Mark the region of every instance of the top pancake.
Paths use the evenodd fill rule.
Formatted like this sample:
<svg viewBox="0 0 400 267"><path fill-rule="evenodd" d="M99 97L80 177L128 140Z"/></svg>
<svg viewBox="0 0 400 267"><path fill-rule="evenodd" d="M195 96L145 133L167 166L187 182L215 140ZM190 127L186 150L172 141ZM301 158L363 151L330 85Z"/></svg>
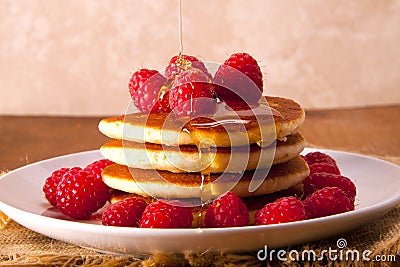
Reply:
<svg viewBox="0 0 400 267"><path fill-rule="evenodd" d="M220 147L239 146L255 143L262 141L263 145L269 145L276 139L282 139L291 134L295 133L305 120L305 113L302 107L294 101L286 98L266 96L265 98L271 109L261 115L257 114L258 110L248 111L238 111L233 117L231 112L227 117L223 111L217 119L200 117L187 122L188 118L177 118L166 113L149 114L139 113L135 113L101 120L98 127L102 133L111 138L137 142L146 142L171 146L186 145L199 145L200 142L207 139L212 140L212 146ZM219 123L219 121L224 121L224 123Z"/></svg>

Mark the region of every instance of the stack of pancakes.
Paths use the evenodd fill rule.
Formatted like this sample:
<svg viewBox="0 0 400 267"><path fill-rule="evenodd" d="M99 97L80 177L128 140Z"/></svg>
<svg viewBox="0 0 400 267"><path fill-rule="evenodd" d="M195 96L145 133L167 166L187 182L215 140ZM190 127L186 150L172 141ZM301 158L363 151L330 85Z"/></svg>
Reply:
<svg viewBox="0 0 400 267"><path fill-rule="evenodd" d="M280 196L288 192L301 194L298 186L309 174L308 166L299 153L304 149L306 142L298 130L304 121L305 113L301 106L292 100L284 98L267 96L266 101L272 111L269 118L265 118L238 113L239 122L230 118L225 126L218 121L202 118L198 118L181 125L176 119L165 113L152 114L134 113L123 116L103 119L99 124L99 131L114 140L103 145L100 150L103 156L116 163L105 168L102 173L103 181L111 188L134 195L141 196L150 201L154 199L200 199L201 203L209 201L228 190L232 191L242 198L251 212L262 207L272 196ZM261 178L254 189L248 189L257 172ZM115 196L111 202L118 201L126 196Z"/></svg>

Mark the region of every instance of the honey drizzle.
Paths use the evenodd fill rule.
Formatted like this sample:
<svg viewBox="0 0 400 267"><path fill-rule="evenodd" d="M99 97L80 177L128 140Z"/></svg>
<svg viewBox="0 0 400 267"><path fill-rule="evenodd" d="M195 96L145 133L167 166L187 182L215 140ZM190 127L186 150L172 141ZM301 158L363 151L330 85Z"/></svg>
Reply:
<svg viewBox="0 0 400 267"><path fill-rule="evenodd" d="M183 53L183 48L182 25L182 0L179 0L178 11L179 16L178 20L179 30L178 28L179 34L179 54L177 55L181 56Z"/></svg>
<svg viewBox="0 0 400 267"><path fill-rule="evenodd" d="M205 205L210 199L204 196L206 191L205 187L207 183L211 180L209 171L207 171L207 165L211 163L206 161L209 157L211 149L211 144L208 144L208 142L201 142L204 140L199 140L193 135L191 130L185 126L182 131L189 133L194 141L198 150L198 156L200 163L204 169L201 173L201 183L199 187L200 193L200 201L201 207L198 216L202 216L202 211ZM178 0L178 22L179 44L179 50L178 57L176 61L176 65L178 69L178 72L182 72L193 67L190 61L183 58L183 31L182 8L182 0ZM191 111L193 111L193 99L190 100Z"/></svg>
<svg viewBox="0 0 400 267"><path fill-rule="evenodd" d="M200 166L202 170L200 172L201 180L199 188L199 193L201 209L208 203L212 200L212 194L209 187L206 185L209 185L211 181L211 174L208 167L212 162L216 151L212 151L212 146L215 145L213 141L209 139L201 139L197 136L193 134L193 132L184 127L184 131L188 132L191 136L194 141L198 151L198 158L200 161Z"/></svg>
<svg viewBox="0 0 400 267"><path fill-rule="evenodd" d="M215 113L205 117L198 117L188 122L185 126L185 131L189 133L194 141L202 137L196 135L196 130L205 129L210 129L219 127L223 127L228 132L239 132L247 133L247 128L251 127L252 124L257 123L257 124L272 123L274 118L283 117L277 110L270 107L266 104L261 103L251 109L243 110L232 110L227 105L220 101L217 105L217 110ZM267 141L265 140L260 140L264 137L259 134L260 141ZM238 125L243 127L238 128Z"/></svg>
<svg viewBox="0 0 400 267"><path fill-rule="evenodd" d="M176 65L178 69L178 72L181 72L191 67L191 62L187 60L186 60L182 57L183 53L183 35L182 8L182 0L178 0L178 42L179 46L178 57L176 61ZM174 77L167 77L168 79L166 83L160 88L158 95L158 101L162 101L164 97L171 88L173 87L174 83Z"/></svg>
<svg viewBox="0 0 400 267"><path fill-rule="evenodd" d="M283 116L276 110L271 107L266 103L261 102L256 108L249 111L230 111L222 101L216 105L220 106L211 118L214 122L210 124L205 122L187 123L182 130L189 133L196 145L198 150L198 155L201 165L210 165L210 155L212 155L211 148L214 142L204 141L200 136L196 135L196 129L207 127L212 127L232 125L244 125L244 129L240 130L246 132L246 125L250 124L253 120L258 120L256 112L261 109L265 116L265 110L269 110L268 114L271 114L272 122L274 118ZM201 207L198 216L202 216L202 211L206 204L212 200L212 193L210 189L207 185L211 183L211 175L208 166L201 166L205 169L201 171L201 183L199 187L200 193L200 199ZM183 32L182 9L182 0L179 0L178 9L178 13L179 49L178 58L176 62L179 72L184 71L191 68L191 62L183 58ZM260 139L256 142L261 148L264 144L268 145L260 130ZM172 85L171 80L168 88L163 88L162 92L164 92L158 96L161 98ZM269 132L267 139L272 135ZM237 130L237 126L233 128Z"/></svg>

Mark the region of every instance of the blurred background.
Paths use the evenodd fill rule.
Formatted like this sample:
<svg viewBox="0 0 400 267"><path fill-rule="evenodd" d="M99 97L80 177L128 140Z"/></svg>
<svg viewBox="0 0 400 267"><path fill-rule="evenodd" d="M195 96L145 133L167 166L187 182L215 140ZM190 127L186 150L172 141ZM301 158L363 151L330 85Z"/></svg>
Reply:
<svg viewBox="0 0 400 267"><path fill-rule="evenodd" d="M264 94L284 96L296 99L307 109L370 106L400 103L400 1L392 0L326 1L296 0L274 1L254 0L250 1L234 0L183 0L183 31L184 53L194 55L205 61L222 62L234 52L248 52L258 60L264 74ZM128 82L133 71L143 67L163 70L172 56L178 54L178 0L147 1L137 0L29 0L0 0L0 87L1 97L0 114L67 115L108 115L124 113L129 103Z"/></svg>

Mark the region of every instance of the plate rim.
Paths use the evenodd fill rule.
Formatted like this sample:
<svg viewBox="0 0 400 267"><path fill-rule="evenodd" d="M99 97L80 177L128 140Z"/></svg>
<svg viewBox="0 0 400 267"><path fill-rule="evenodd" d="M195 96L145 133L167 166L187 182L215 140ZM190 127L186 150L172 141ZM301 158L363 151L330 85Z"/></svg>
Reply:
<svg viewBox="0 0 400 267"><path fill-rule="evenodd" d="M0 195L0 209L8 216L12 219L16 216L9 216L8 211L11 211L12 215L16 212L26 215L33 216L41 221L50 222L57 222L55 228L66 229L76 229L76 227L89 232L110 231L114 234L127 234L145 236L149 235L168 236L172 235L187 236L199 235L199 228L170 229L154 228L122 227L110 226L106 226L99 224L92 224L85 221L67 220L46 216L17 208L2 201ZM373 213L379 211L383 214L379 216L379 218L400 204L400 194L382 202L348 212L324 217L294 222L267 225L219 228L200 228L200 232L206 235L227 234L239 234L245 232L260 232L277 229L284 229L292 227L299 227L312 223L328 223L331 221L337 221L346 220L347 217L360 216L365 213ZM56 161L68 157L74 157L84 155L97 154L102 157L98 149L90 150L68 154L42 160L23 166L11 171L0 177L0 181L7 177L27 168L30 168L47 162ZM400 172L400 166L388 161L367 155L358 154L351 152L318 148L310 148L308 147L303 150L302 154L315 151L325 152L329 154L335 153L342 154L353 157L354 156L376 161L399 169Z"/></svg>
<svg viewBox="0 0 400 267"><path fill-rule="evenodd" d="M262 227L267 228L274 228L278 226L282 227L282 226L307 223L311 221L320 221L335 217L341 217L349 214L353 214L359 211L364 211L376 207L386 206L386 204L398 201L400 204L400 193L399 195L373 205L354 210L344 213L338 214L317 218L299 221L267 225L261 225L255 226L253 225L237 227L215 228L201 228L202 230L211 231L231 229L241 229L258 228ZM91 227L93 226L98 227L108 227L118 229L136 229L149 230L147 229L167 231L173 230L184 231L197 231L197 228L149 228L127 227L107 226L87 223L85 220L80 221L78 220L68 220L46 216L20 209L3 202L0 196L0 206L3 204L16 210L36 216L61 221L87 225ZM99 149L93 149L95 150L90 150L57 156L52 158L49 158L26 165L22 166L7 173L0 177L0 180L18 171L51 161L61 159L65 157L72 157L87 154L92 154L97 153L101 156ZM388 161L366 155L358 154L350 152L336 150L305 147L301 154L303 154L305 150L318 151L322 152L346 154L349 156L354 156L367 158L371 160L379 161L384 164L388 164L400 169L400 166Z"/></svg>

